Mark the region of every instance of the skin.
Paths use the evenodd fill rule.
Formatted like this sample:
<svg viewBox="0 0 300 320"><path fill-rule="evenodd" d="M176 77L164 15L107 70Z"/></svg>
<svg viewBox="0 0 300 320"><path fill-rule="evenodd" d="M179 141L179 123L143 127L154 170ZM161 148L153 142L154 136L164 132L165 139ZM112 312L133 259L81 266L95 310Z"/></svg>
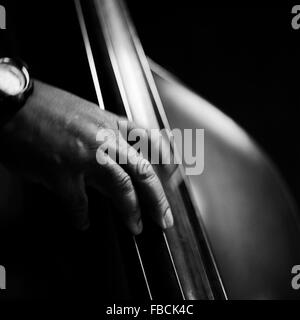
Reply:
<svg viewBox="0 0 300 320"><path fill-rule="evenodd" d="M88 208L88 198L86 192L86 183L92 185L102 194L112 199L129 230L135 235L141 233L143 226L141 214L141 203L151 208L152 216L159 226L165 229L173 225L173 219L169 204L159 179L150 163L138 153L121 137L118 146L117 154L121 155L128 150L127 164L120 165L112 159L104 151L101 142L96 140L96 136L100 129L108 132L108 144L117 145L114 136L110 134L112 130L117 131L124 119L106 111L100 110L97 105L64 91L35 80L33 93L29 98L24 106L2 130L0 137L0 142L5 151L1 161L9 167L30 179L43 185L61 197L77 228L84 230L89 227ZM130 129L135 128L134 123L127 123Z"/></svg>

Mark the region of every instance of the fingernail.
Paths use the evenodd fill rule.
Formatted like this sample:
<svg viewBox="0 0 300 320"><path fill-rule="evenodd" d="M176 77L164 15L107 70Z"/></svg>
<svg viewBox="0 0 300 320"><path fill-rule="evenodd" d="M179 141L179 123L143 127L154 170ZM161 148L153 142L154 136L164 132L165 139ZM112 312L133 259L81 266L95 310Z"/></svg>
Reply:
<svg viewBox="0 0 300 320"><path fill-rule="evenodd" d="M163 226L165 229L170 228L172 227L174 222L172 213L170 208L169 207L166 211L163 221Z"/></svg>
<svg viewBox="0 0 300 320"><path fill-rule="evenodd" d="M135 235L137 235L141 233L143 228L143 225L141 217L134 226L135 226L133 231Z"/></svg>

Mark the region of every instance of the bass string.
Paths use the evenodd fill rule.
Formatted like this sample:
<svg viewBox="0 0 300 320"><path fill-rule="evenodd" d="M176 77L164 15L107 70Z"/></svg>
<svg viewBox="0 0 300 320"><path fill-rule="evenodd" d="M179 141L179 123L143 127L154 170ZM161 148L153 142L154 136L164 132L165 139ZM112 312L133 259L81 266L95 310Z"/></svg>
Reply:
<svg viewBox="0 0 300 320"><path fill-rule="evenodd" d="M97 74L97 71L94 60L90 42L87 30L81 5L80 0L74 0L77 14L83 39L85 47L89 65L92 75L93 82L96 92L99 105L101 109L105 110L105 107L101 91L100 84ZM146 273L144 265L140 252L138 244L135 237L133 235L133 240L135 249L143 276L149 297L150 301L153 299L148 279ZM182 298L184 300L186 299L179 277L178 273L167 238L165 233L163 232L164 241L171 263ZM132 119L132 115L128 108L124 108L129 119ZM114 72L117 66L117 63L114 63ZM120 81L118 81L118 86L122 88ZM123 100L126 99L126 95L122 95ZM144 64L140 63L140 64L143 69ZM125 106L129 104L124 101ZM153 83L150 87L152 89L153 87ZM138 56L140 59L140 54ZM127 19L128 24L128 16Z"/></svg>
<svg viewBox="0 0 300 320"><path fill-rule="evenodd" d="M153 78L151 72L149 64L138 36L136 32L133 24L129 16L127 8L123 0L117 0L118 3L124 16L128 30L132 40L137 57L149 89L149 94L153 97L152 101L153 108L155 104L156 109L157 108L160 119L163 126L169 133L170 129L170 126L166 115L164 111L164 108L157 89ZM170 259L174 274L183 300L187 300L186 299L184 292L178 273L175 263L166 234L162 230L164 242L167 249L168 255ZM178 157L178 153L176 147L174 149L175 157ZM168 137L170 141L170 136L168 136Z"/></svg>
<svg viewBox="0 0 300 320"><path fill-rule="evenodd" d="M83 39L87 57L91 73L94 86L96 93L97 98L100 109L105 110L105 108L103 98L101 91L100 84L98 77L94 59L91 48L90 42L87 31L86 25L84 19L82 8L80 2L80 0L74 0L75 5L78 19Z"/></svg>
<svg viewBox="0 0 300 320"><path fill-rule="evenodd" d="M87 57L92 77L93 82L97 97L99 108L105 111L105 107L101 91L100 84L98 77L94 59L87 30L82 9L80 2L80 0L74 0L75 6L80 27L83 39ZM145 271L144 264L141 257L139 248L135 236L133 236L133 240L135 249L143 276L147 290L148 295L151 302L153 299L147 276Z"/></svg>

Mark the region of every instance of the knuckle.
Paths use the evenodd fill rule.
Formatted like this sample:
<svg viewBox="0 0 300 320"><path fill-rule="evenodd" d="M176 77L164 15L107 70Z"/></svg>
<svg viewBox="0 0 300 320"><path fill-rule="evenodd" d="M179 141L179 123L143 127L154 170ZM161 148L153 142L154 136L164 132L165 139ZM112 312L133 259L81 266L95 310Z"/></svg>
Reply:
<svg viewBox="0 0 300 320"><path fill-rule="evenodd" d="M111 143L114 143L116 140L116 132L114 129L110 128L105 128L101 127L97 132L96 136L96 140L100 146Z"/></svg>
<svg viewBox="0 0 300 320"><path fill-rule="evenodd" d="M133 188L132 183L130 177L127 173L121 173L118 178L117 181L117 188L121 190L124 193L128 193L132 192Z"/></svg>
<svg viewBox="0 0 300 320"><path fill-rule="evenodd" d="M89 151L86 145L81 139L77 138L74 141L74 145L76 158L77 160L82 161L86 160L89 156Z"/></svg>
<svg viewBox="0 0 300 320"><path fill-rule="evenodd" d="M169 208L169 204L167 199L163 191L162 191L159 196L158 198L157 205L158 207L163 209L167 209L168 206Z"/></svg>

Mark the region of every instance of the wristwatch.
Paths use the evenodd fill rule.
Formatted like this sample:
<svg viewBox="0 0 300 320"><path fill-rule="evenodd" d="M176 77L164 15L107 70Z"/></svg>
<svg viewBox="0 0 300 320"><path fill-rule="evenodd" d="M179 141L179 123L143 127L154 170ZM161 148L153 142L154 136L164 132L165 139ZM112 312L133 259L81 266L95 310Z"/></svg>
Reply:
<svg viewBox="0 0 300 320"><path fill-rule="evenodd" d="M18 110L20 110L26 101L33 91L33 82L30 77L29 73L28 68L25 63L20 60L5 57L0 59L0 125L4 124L11 119L12 116L16 114Z"/></svg>

